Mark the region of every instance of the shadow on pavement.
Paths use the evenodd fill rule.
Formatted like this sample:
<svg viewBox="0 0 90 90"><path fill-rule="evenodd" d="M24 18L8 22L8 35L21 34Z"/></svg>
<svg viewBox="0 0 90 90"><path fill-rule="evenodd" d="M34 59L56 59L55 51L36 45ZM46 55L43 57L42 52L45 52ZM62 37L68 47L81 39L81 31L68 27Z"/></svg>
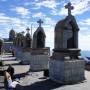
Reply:
<svg viewBox="0 0 90 90"><path fill-rule="evenodd" d="M29 75L28 72L24 72L26 73L15 74L14 77L14 78L18 78L19 79L26 76L27 75Z"/></svg>
<svg viewBox="0 0 90 90"><path fill-rule="evenodd" d="M62 86L64 86L58 83L56 83L54 82L49 79L46 80L37 82L27 86L22 86L22 90L49 90L57 88Z"/></svg>

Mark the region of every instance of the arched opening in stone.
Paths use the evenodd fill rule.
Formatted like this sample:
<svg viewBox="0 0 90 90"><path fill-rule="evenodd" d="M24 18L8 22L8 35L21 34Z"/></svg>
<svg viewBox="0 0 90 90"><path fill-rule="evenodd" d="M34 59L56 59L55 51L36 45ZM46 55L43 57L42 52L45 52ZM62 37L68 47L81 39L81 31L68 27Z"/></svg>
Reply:
<svg viewBox="0 0 90 90"><path fill-rule="evenodd" d="M74 37L72 36L71 38L67 40L67 48L74 48Z"/></svg>
<svg viewBox="0 0 90 90"><path fill-rule="evenodd" d="M45 36L40 30L37 35L37 48L44 48L45 46Z"/></svg>
<svg viewBox="0 0 90 90"><path fill-rule="evenodd" d="M70 24L72 28L72 37L67 40L67 48L76 48L76 47L75 44L76 46L75 41L75 33L74 29L73 24L71 21Z"/></svg>

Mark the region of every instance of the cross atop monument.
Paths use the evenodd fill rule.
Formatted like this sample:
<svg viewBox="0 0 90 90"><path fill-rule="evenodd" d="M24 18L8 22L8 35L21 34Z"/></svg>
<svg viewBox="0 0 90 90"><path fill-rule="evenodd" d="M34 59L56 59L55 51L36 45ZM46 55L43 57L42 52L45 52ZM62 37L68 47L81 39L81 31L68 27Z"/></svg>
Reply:
<svg viewBox="0 0 90 90"><path fill-rule="evenodd" d="M70 1L66 6L65 4L65 8L68 9L68 16L71 15L71 10L75 9L74 8L73 5L72 7Z"/></svg>
<svg viewBox="0 0 90 90"><path fill-rule="evenodd" d="M26 30L27 32L28 34L30 30L28 26Z"/></svg>
<svg viewBox="0 0 90 90"><path fill-rule="evenodd" d="M40 18L39 21L36 22L39 23L39 27L41 27L41 25L43 22Z"/></svg>

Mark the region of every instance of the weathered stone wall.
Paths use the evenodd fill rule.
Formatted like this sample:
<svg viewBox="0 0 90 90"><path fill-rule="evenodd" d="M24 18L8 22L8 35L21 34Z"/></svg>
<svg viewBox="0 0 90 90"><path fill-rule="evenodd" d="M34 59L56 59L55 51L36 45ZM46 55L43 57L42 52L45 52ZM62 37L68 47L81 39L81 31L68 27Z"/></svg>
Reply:
<svg viewBox="0 0 90 90"><path fill-rule="evenodd" d="M31 60L31 53L29 52L23 52L22 61L24 64L30 64Z"/></svg>
<svg viewBox="0 0 90 90"><path fill-rule="evenodd" d="M17 59L22 60L23 56L22 48L16 47L15 48L15 55Z"/></svg>
<svg viewBox="0 0 90 90"><path fill-rule="evenodd" d="M38 71L48 69L49 68L48 64L49 66L49 55L32 55L31 59L32 58L30 61L30 70L33 71Z"/></svg>
<svg viewBox="0 0 90 90"><path fill-rule="evenodd" d="M20 60L21 60L23 64L30 64L31 56L31 52L27 51L23 51L23 48L15 48L15 55L19 61Z"/></svg>
<svg viewBox="0 0 90 90"><path fill-rule="evenodd" d="M49 65L50 63L49 68L49 73L50 79L59 83L65 83L63 84L67 83L65 84L69 83L72 83L79 82L85 79L84 74L85 64L84 66L85 62L82 60L64 60L66 61L62 60L50 60L50 61Z"/></svg>

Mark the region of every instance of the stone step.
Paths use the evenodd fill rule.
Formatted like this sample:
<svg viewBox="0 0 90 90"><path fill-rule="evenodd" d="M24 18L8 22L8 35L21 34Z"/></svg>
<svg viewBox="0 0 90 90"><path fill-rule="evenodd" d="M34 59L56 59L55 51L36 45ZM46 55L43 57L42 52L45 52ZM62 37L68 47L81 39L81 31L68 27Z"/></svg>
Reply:
<svg viewBox="0 0 90 90"><path fill-rule="evenodd" d="M7 61L12 60L16 60L16 57L4 57L6 58L0 57L0 60L4 60L2 61L9 60Z"/></svg>

